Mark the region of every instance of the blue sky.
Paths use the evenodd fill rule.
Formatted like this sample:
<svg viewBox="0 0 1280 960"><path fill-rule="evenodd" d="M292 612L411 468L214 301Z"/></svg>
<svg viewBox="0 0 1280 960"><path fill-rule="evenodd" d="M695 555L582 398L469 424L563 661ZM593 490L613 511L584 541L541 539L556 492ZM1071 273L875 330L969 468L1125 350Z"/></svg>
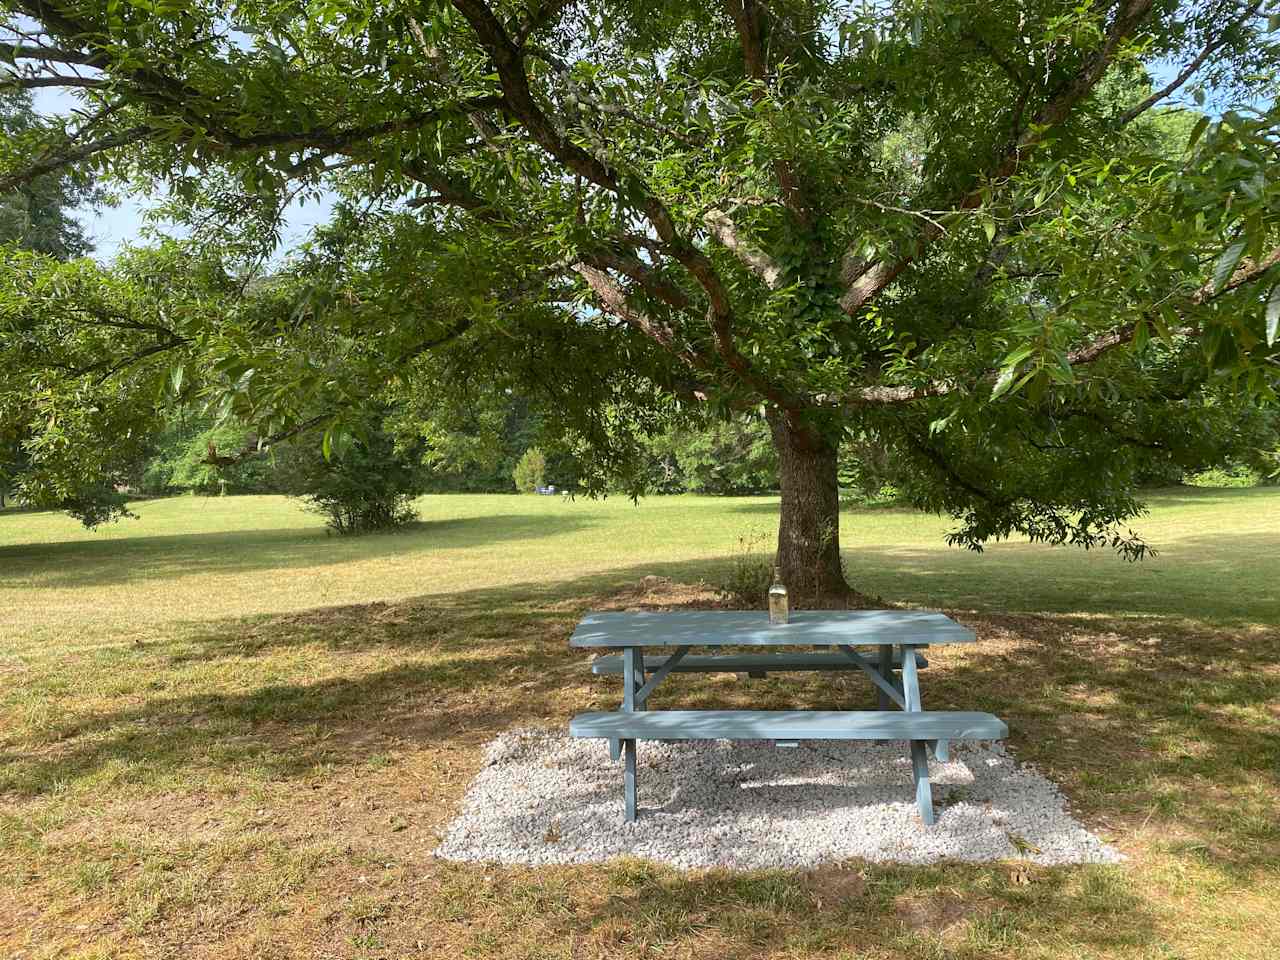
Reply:
<svg viewBox="0 0 1280 960"><path fill-rule="evenodd" d="M77 216L94 244L93 256L102 262L112 259L124 244L143 241L142 233L145 213L161 199L138 193L124 193L118 206L96 209L84 207L77 211ZM332 206L331 198L307 201L297 200L286 210L286 224L282 238L283 250L287 251L300 243L313 227L328 221ZM46 114L66 114L78 102L65 91L47 88L34 91L35 109ZM119 192L118 185L112 185L112 189Z"/></svg>
<svg viewBox="0 0 1280 960"><path fill-rule="evenodd" d="M93 256L102 261L110 260L124 244L141 240L145 214L155 202L153 198L139 194L129 194L122 197L120 205L96 210L86 207L76 212L94 246ZM309 202L295 201L286 211L286 224L282 238L283 248L287 250L298 245L314 226L327 222L332 208L331 200L323 198Z"/></svg>

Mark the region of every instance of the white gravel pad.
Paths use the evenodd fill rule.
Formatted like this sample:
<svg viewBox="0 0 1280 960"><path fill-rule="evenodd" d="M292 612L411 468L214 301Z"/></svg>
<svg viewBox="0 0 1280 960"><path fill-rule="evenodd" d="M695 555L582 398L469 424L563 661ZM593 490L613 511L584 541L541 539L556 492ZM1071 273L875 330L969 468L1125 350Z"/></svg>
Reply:
<svg viewBox="0 0 1280 960"><path fill-rule="evenodd" d="M688 868L719 866L734 868L804 867L851 858L917 864L946 860L979 861L1019 858L1043 864L1115 862L1123 857L1071 817L1058 787L1027 766L1018 763L997 743L953 743L950 762L928 762L938 816L934 826L924 827L916 809L907 743L807 741L794 748L778 748L770 742L716 741L640 742L638 746L639 821L623 822L623 764L610 759L606 740L569 738L563 731L523 729L505 732L488 745L487 764L469 788L460 814L446 829L436 855L449 860L526 864L598 862L626 854Z"/></svg>

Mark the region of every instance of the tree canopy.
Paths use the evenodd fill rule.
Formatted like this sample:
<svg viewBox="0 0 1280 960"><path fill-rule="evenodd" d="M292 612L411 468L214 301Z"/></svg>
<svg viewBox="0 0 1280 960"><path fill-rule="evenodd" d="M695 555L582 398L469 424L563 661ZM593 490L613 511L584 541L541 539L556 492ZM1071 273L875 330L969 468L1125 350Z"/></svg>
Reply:
<svg viewBox="0 0 1280 960"><path fill-rule="evenodd" d="M98 197L91 183L68 169L26 181L15 190L0 197L0 243L10 243L63 260L83 255L92 248L72 210L77 206ZM20 137L38 123L29 92L22 90L0 90L0 134L6 137Z"/></svg>
<svg viewBox="0 0 1280 960"><path fill-rule="evenodd" d="M175 325L170 311L121 363L147 362L172 349L174 370L213 372L197 388L277 436L318 424L338 443L368 397L451 396L512 385L542 401L609 471L625 472L632 439L664 417L754 410L770 421L782 471L779 564L820 588L842 586L836 524L836 450L845 437L872 438L899 458L907 497L960 518L953 540L971 546L1019 532L1040 540L1145 550L1124 524L1141 510L1133 482L1151 458L1191 459L1230 439L1240 411L1275 398L1280 315L1274 39L1263 2L1104 0L1098 2L715 0L470 0L183 3L7 0L8 87L71 89L84 109L10 136L0 157L0 193L70 169L173 195L168 214L188 224L194 246L218 249L229 274L246 279L278 239L282 213L293 200L328 190L340 198L333 220L252 305ZM1227 111L1170 113L1168 103L1208 90Z"/></svg>

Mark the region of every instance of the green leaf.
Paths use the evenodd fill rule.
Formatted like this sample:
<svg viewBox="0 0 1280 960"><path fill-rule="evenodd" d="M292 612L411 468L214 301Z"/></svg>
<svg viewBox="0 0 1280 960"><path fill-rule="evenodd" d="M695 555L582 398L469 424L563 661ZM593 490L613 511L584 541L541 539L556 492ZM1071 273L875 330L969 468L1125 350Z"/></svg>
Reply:
<svg viewBox="0 0 1280 960"><path fill-rule="evenodd" d="M1187 147L1188 151L1192 150L1209 125L1211 119L1206 115L1202 115L1193 128L1189 136Z"/></svg>
<svg viewBox="0 0 1280 960"><path fill-rule="evenodd" d="M1266 342L1269 348L1274 345L1280 332L1280 284L1277 284L1272 290L1266 308Z"/></svg>
<svg viewBox="0 0 1280 960"><path fill-rule="evenodd" d="M936 419L930 422L929 427L929 435L936 435L945 431L948 426L958 413L958 409L954 409L945 417Z"/></svg>
<svg viewBox="0 0 1280 960"><path fill-rule="evenodd" d="M170 372L169 383L172 394L176 396L180 394L184 379L184 367L181 363L173 367Z"/></svg>
<svg viewBox="0 0 1280 960"><path fill-rule="evenodd" d="M1009 390L1012 385L1017 372L1017 366L1012 366L1004 368L994 385L990 399L994 401L1000 397Z"/></svg>
<svg viewBox="0 0 1280 960"><path fill-rule="evenodd" d="M1034 347L1029 345L1018 348L1010 352L1005 358L1002 363L1002 367L1015 367L1028 358L1032 354Z"/></svg>
<svg viewBox="0 0 1280 960"><path fill-rule="evenodd" d="M1234 271L1244 251L1247 241L1242 239L1234 243L1223 251L1216 263L1214 269L1212 289L1215 293L1221 290Z"/></svg>
<svg viewBox="0 0 1280 960"><path fill-rule="evenodd" d="M1150 333L1149 326L1144 320L1140 319L1135 325L1133 337L1133 346L1135 350L1141 350L1146 345L1150 338Z"/></svg>
<svg viewBox="0 0 1280 960"><path fill-rule="evenodd" d="M1156 313L1151 316L1153 325L1163 340L1167 343L1172 343L1172 330L1176 328L1180 319L1173 307L1166 304Z"/></svg>

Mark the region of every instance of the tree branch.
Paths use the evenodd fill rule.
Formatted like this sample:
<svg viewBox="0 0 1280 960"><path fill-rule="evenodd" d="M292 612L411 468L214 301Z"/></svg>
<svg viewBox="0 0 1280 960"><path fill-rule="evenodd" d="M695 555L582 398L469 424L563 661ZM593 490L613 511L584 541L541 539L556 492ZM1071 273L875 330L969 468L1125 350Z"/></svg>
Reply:
<svg viewBox="0 0 1280 960"><path fill-rule="evenodd" d="M107 61L101 54L93 54L36 44L28 44L18 45L0 41L0 54L11 61L20 59L72 64L94 67L103 67Z"/></svg>
<svg viewBox="0 0 1280 960"><path fill-rule="evenodd" d="M17 89L24 90L44 88L81 88L94 89L108 86L108 82L100 79L64 75L23 77L11 75L0 82L0 90L7 89Z"/></svg>
<svg viewBox="0 0 1280 960"><path fill-rule="evenodd" d="M1006 180L1016 172L1023 154L1042 140L1049 129L1062 123L1105 75L1123 43L1135 30L1150 10L1153 0L1126 0L1112 23L1102 47L1042 107L1031 124L1027 125L991 171L986 183ZM868 302L877 295L914 262L941 233L938 226L928 223L922 229L912 250L894 261L883 261L873 264L861 264L845 273L846 290L839 302L842 309L852 317ZM983 204L985 183L968 192L955 207L961 210L973 209Z"/></svg>
<svg viewBox="0 0 1280 960"><path fill-rule="evenodd" d="M219 456L214 445L210 442L207 457L200 462L208 465L222 467L237 465L247 460L263 456L269 451L270 447L309 431L320 425L332 416L332 413L327 412L308 419L292 427L278 432L266 438L259 439L254 446L244 446L237 454L229 456Z"/></svg>
<svg viewBox="0 0 1280 960"><path fill-rule="evenodd" d="M753 101L758 102L766 97L767 63L766 26L760 2L756 0L725 0L725 4L738 32L743 52L745 74L755 82L752 92ZM811 207L802 184L792 164L781 157L773 162L775 177L778 183L784 204L802 226L811 227L814 219Z"/></svg>
<svg viewBox="0 0 1280 960"><path fill-rule="evenodd" d="M342 152L362 142L419 128L452 115L463 115L478 109L491 109L502 105L501 97L482 96L373 125L335 130L291 131L273 131L247 135L212 132L203 140L226 152L249 152L268 148L315 147L332 153ZM163 129L144 124L95 140L76 149L52 156L0 179L0 193L8 192L42 175L63 169L96 154L165 133ZM184 141L192 138L189 133L179 138Z"/></svg>
<svg viewBox="0 0 1280 960"><path fill-rule="evenodd" d="M762 279L771 290L777 290L782 286L784 273L783 269L770 255L739 236L735 225L728 214L718 209L711 209L704 215L704 220L712 235L724 246L731 251L754 273Z"/></svg>
<svg viewBox="0 0 1280 960"><path fill-rule="evenodd" d="M896 386L869 386L854 391L839 402L844 406L893 405L942 396L955 391L959 385L953 381L937 381L920 387ZM1259 260L1245 259L1233 272L1229 280L1216 291L1211 280L1206 282L1187 298L1187 305L1201 306L1263 278L1273 266L1280 264L1280 247L1276 247ZM1098 336L1066 353L1066 361L1072 367L1085 365L1095 362L1118 347L1131 343L1141 321L1132 321ZM1185 336L1195 336L1198 332L1198 324L1193 323L1172 331ZM989 370L974 383L994 382L999 371Z"/></svg>
<svg viewBox="0 0 1280 960"><path fill-rule="evenodd" d="M1250 19L1258 14L1264 4L1263 0L1258 0L1241 15L1221 31L1171 82L1119 116L1116 120L1117 126L1124 126L1181 88L1200 68L1207 60L1231 39L1232 32L1245 24Z"/></svg>
<svg viewBox="0 0 1280 960"><path fill-rule="evenodd" d="M0 194L8 193L46 174L58 171L104 151L126 145L145 138L153 132L150 126L136 126L116 133L108 135L85 144L75 149L33 164L24 169L0 178Z"/></svg>
<svg viewBox="0 0 1280 960"><path fill-rule="evenodd" d="M503 92L503 109L525 128L534 141L572 172L635 205L653 226L669 255L683 266L702 287L709 301L708 316L717 353L745 384L771 402L792 412L804 406L804 400L763 378L737 349L733 337L733 313L729 294L708 256L681 236L665 204L639 178L614 169L560 133L535 101L524 66L524 53L512 43L505 30L484 0L452 0L454 6L470 24L482 48L488 53L495 66Z"/></svg>
<svg viewBox="0 0 1280 960"><path fill-rule="evenodd" d="M674 355L689 367L696 369L706 369L706 363L695 351L678 343L675 333L668 325L657 322L645 313L630 305L622 288L607 272L587 263L579 262L570 267L587 282L605 310L639 331Z"/></svg>
<svg viewBox="0 0 1280 960"><path fill-rule="evenodd" d="M626 276L640 284L650 293L676 310L684 311L693 306L690 298L678 287L662 278L654 269L636 256L607 249L592 247L584 250L579 258L580 262L600 269L611 269Z"/></svg>

